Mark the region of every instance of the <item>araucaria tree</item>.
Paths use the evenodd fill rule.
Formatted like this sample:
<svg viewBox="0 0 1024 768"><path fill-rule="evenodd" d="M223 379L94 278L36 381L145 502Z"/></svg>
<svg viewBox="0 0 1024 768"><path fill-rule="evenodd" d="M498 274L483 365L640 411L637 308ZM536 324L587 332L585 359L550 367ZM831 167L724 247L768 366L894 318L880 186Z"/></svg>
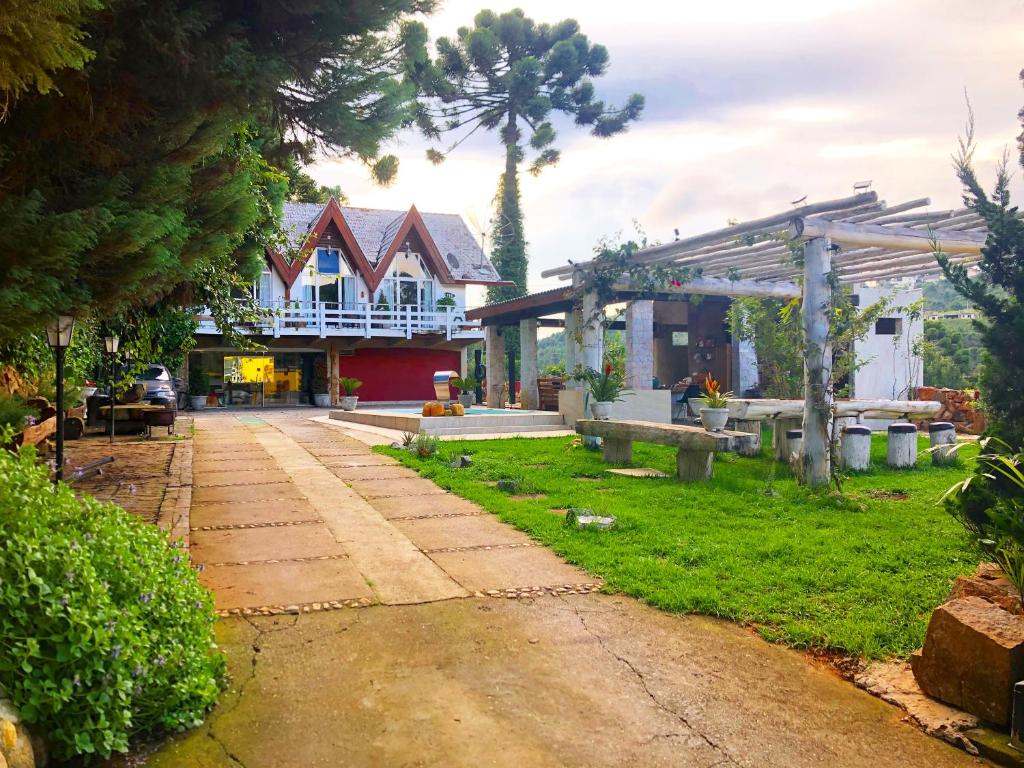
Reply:
<svg viewBox="0 0 1024 768"><path fill-rule="evenodd" d="M535 153L529 169L533 175L559 160L559 150L554 147L556 133L552 120L556 112L571 117L578 126L588 127L594 136L609 137L621 132L640 115L645 101L640 94L632 94L621 107L610 106L596 97L592 79L606 73L609 59L607 48L590 42L571 18L555 24L537 24L519 9L500 14L487 10L477 13L472 27L460 27L454 39L443 37L437 41L437 58L416 69L423 96L416 109L416 125L432 140L447 134L459 134L446 150L428 149L428 157L437 163L478 129L497 130L505 152L505 167L499 182L496 199L497 217L492 226L492 261L503 278L516 282L514 287L492 288L488 300L497 301L525 294L527 261L518 176L520 164L526 160L526 144Z"/></svg>
<svg viewBox="0 0 1024 768"><path fill-rule="evenodd" d="M938 253L937 258L948 281L983 314L976 322L984 350L980 373L982 400L989 422L987 432L1017 450L1024 448L1024 335L1024 226L1017 207L1010 204L1009 187L1011 175L1005 161L1000 166L991 196L981 186L972 165L972 120L956 160L957 174L965 189L965 204L979 213L987 225L989 236L981 254L979 275L973 277L962 264L952 263L947 256ZM1024 166L1024 133L1019 137L1020 161Z"/></svg>

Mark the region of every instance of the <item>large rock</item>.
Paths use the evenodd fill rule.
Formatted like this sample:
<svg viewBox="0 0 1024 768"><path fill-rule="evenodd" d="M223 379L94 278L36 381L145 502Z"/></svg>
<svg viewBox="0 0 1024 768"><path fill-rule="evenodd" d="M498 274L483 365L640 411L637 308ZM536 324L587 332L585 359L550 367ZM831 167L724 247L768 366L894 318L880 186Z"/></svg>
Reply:
<svg viewBox="0 0 1024 768"><path fill-rule="evenodd" d="M1024 617L1015 615L980 597L972 596L952 600L938 607L932 614L923 649L911 657L911 664L915 677L925 693L997 725L1006 726L1010 721L1013 684L1024 677Z"/></svg>
<svg viewBox="0 0 1024 768"><path fill-rule="evenodd" d="M1021 599L1012 585L1005 577L988 578L980 575L973 576L959 576L954 582L948 600L960 599L970 597L977 597L994 604L1015 615L1024 615Z"/></svg>
<svg viewBox="0 0 1024 768"><path fill-rule="evenodd" d="M28 730L20 720L18 713L9 700L0 698L0 768L35 768L44 764L45 758L42 754L37 762L34 752L34 746L32 738Z"/></svg>

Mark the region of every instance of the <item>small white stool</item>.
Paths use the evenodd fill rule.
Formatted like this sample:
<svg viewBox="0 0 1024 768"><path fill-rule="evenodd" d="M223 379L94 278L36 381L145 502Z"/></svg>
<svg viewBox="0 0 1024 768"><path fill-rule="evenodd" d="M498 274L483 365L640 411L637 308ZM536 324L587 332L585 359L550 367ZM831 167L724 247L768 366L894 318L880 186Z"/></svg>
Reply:
<svg viewBox="0 0 1024 768"><path fill-rule="evenodd" d="M794 454L799 456L802 449L802 445L803 433L802 429L788 429L785 434L786 446L786 456L788 461Z"/></svg>
<svg viewBox="0 0 1024 768"><path fill-rule="evenodd" d="M929 425L930 444L932 448L931 454L932 464L938 466L947 465L955 462L957 457L955 448L956 442L956 433L954 424L950 422L934 422Z"/></svg>
<svg viewBox="0 0 1024 768"><path fill-rule="evenodd" d="M853 471L865 471L869 469L870 461L871 431L869 427L862 425L850 425L842 429L840 454L841 466L845 469Z"/></svg>
<svg viewBox="0 0 1024 768"><path fill-rule="evenodd" d="M895 468L911 468L916 466L917 456L917 430L914 424L908 423L894 423L889 425L888 430L887 461L888 466Z"/></svg>

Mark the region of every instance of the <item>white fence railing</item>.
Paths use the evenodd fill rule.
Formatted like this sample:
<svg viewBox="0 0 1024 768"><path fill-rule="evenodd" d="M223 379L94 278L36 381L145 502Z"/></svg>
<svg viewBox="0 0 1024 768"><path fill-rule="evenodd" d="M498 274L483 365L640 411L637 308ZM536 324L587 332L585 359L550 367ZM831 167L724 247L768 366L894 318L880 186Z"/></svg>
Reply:
<svg viewBox="0 0 1024 768"><path fill-rule="evenodd" d="M412 305L390 307L365 303L344 304L325 302L280 301L264 304L267 314L264 320L245 327L253 333L263 333L277 337L293 335L346 336L411 338L415 334L444 334L447 339L460 338L483 338L483 328L478 321L466 321L464 309L456 307L446 307L430 310ZM199 315L199 333L217 333L216 325L205 312Z"/></svg>

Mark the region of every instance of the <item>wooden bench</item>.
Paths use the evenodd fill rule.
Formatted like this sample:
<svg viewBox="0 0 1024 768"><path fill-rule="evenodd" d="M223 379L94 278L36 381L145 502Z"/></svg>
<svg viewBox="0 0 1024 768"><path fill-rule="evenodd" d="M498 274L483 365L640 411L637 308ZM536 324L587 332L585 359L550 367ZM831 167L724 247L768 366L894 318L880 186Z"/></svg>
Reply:
<svg viewBox="0 0 1024 768"><path fill-rule="evenodd" d="M725 431L711 433L700 427L628 420L603 420L583 419L576 422L576 432L582 435L601 437L603 441L603 460L609 463L629 463L632 459L632 442L637 441L677 446L677 477L684 482L703 481L711 478L714 454L718 452L738 452L751 449L756 437L748 433Z"/></svg>

